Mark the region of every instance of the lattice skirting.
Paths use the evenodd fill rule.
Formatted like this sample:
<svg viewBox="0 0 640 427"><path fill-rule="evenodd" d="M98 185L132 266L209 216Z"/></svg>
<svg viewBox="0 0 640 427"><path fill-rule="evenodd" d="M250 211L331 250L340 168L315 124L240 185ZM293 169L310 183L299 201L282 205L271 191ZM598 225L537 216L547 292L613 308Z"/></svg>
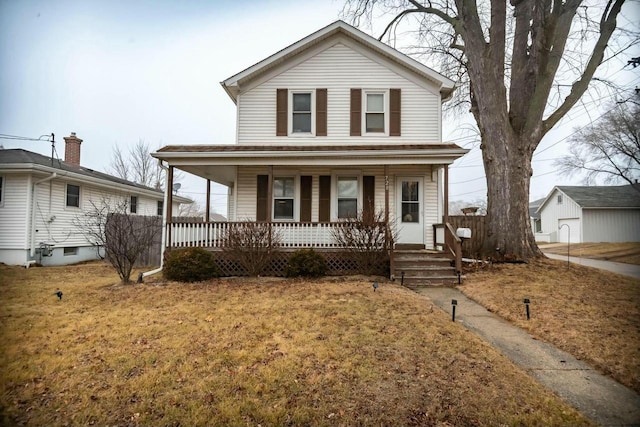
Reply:
<svg viewBox="0 0 640 427"><path fill-rule="evenodd" d="M360 274L362 273L359 268L357 262L349 252L334 250L317 250L325 259L328 268L327 275L335 275L333 276ZM229 254L215 249L214 253L218 269L222 276L248 276L246 270ZM294 251L280 251L275 254L270 265L261 275L281 277L283 276L290 257ZM388 275L389 269L389 259L384 259L376 269L378 275Z"/></svg>

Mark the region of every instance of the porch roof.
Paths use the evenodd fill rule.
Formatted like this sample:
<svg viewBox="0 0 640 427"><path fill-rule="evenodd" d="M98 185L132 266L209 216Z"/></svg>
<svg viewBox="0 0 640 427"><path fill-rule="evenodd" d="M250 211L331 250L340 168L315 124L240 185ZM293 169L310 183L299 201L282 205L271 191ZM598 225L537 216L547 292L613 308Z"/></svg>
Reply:
<svg viewBox="0 0 640 427"><path fill-rule="evenodd" d="M233 181L236 166L348 166L371 165L415 165L450 164L469 151L454 144L394 144L358 145L345 145L181 145L166 146L153 153L153 157L166 161L171 165L190 173L227 185ZM208 166L216 166L213 170Z"/></svg>

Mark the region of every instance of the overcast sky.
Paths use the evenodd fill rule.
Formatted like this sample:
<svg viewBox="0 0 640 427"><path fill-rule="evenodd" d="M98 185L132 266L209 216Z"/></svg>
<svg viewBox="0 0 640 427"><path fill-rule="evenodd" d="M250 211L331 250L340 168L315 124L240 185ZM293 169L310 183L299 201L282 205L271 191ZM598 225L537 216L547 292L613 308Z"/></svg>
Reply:
<svg viewBox="0 0 640 427"><path fill-rule="evenodd" d="M344 1L320 0L224 1L148 0L123 1L109 0L0 0L0 133L32 137L55 132L58 155L64 156L64 137L75 131L83 140L81 164L92 169L106 171L115 143L123 147L143 139L155 147L170 144L227 144L235 142L235 106L218 83L339 18ZM534 175L531 186L531 200L545 196L555 184L580 184L579 180L555 175L552 164L554 158L566 152L566 138L574 127L586 126L600 115L599 109L609 95L601 92L585 99L586 105L573 110L557 130L551 132L543 141L534 160ZM452 167L450 198L471 201L485 197L486 189L479 150L475 149ZM444 138L471 147L472 141L461 129L460 122L448 117L444 126ZM203 181L186 176L179 193L203 202L205 189ZM22 148L50 156L49 143L0 140L4 148ZM607 73L639 86L638 72L621 71L617 65L608 67ZM225 213L223 188L215 187L213 196L214 210ZM640 21L636 2L624 18L628 23Z"/></svg>

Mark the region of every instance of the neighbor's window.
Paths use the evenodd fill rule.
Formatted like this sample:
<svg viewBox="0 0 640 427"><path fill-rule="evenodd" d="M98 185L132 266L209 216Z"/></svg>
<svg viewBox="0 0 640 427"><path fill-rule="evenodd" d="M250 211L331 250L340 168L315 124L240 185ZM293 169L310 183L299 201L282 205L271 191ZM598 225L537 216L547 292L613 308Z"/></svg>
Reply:
<svg viewBox="0 0 640 427"><path fill-rule="evenodd" d="M76 185L67 184L66 193L66 206L71 207L79 207L80 187Z"/></svg>
<svg viewBox="0 0 640 427"><path fill-rule="evenodd" d="M312 92L292 92L292 121L291 119L292 127L291 131L293 134L298 133L312 133Z"/></svg>
<svg viewBox="0 0 640 427"><path fill-rule="evenodd" d="M295 186L295 182L293 177L276 177L273 182L273 217L277 220L294 220L294 208Z"/></svg>
<svg viewBox="0 0 640 427"><path fill-rule="evenodd" d="M563 202L563 197L562 195L558 195L557 198L557 204L562 204Z"/></svg>
<svg viewBox="0 0 640 427"><path fill-rule="evenodd" d="M358 177L338 177L337 182L337 194L338 218L354 218L357 214L358 184Z"/></svg>
<svg viewBox="0 0 640 427"><path fill-rule="evenodd" d="M158 216L162 216L163 214L163 201L157 201L157 214Z"/></svg>
<svg viewBox="0 0 640 427"><path fill-rule="evenodd" d="M364 119L366 133L385 133L385 92L365 92Z"/></svg>
<svg viewBox="0 0 640 427"><path fill-rule="evenodd" d="M131 196L130 199L130 213L137 213L137 206L138 200L137 196Z"/></svg>
<svg viewBox="0 0 640 427"><path fill-rule="evenodd" d="M76 247L64 247L63 252L64 256L68 256L77 255L78 251L78 248Z"/></svg>

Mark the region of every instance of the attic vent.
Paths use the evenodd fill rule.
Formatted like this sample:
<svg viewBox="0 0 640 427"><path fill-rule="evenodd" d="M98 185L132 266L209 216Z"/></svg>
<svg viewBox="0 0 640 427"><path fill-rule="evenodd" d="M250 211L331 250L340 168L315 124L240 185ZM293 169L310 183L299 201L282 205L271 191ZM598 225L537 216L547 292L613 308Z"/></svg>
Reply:
<svg viewBox="0 0 640 427"><path fill-rule="evenodd" d="M557 198L557 204L562 204L563 202L563 197L562 195L558 195Z"/></svg>

